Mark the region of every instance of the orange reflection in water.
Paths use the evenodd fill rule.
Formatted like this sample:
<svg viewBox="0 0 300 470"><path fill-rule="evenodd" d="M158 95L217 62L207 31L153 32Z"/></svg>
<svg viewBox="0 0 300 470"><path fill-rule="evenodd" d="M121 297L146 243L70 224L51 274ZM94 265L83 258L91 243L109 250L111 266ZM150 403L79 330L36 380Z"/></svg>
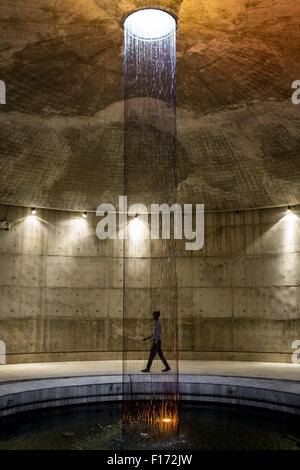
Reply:
<svg viewBox="0 0 300 470"><path fill-rule="evenodd" d="M123 404L123 425L133 425L141 427L150 434L159 433L168 433L177 431L179 422L178 413L178 406L179 402L176 396L175 399L151 400L149 402L139 401L128 401Z"/></svg>

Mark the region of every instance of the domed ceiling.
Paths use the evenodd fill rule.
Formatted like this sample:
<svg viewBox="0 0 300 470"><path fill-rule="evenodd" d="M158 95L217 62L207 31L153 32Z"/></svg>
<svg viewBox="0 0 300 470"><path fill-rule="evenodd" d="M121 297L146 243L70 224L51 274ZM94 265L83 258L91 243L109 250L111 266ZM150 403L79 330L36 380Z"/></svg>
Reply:
<svg viewBox="0 0 300 470"><path fill-rule="evenodd" d="M134 10L148 6L166 9L178 17L177 73L178 153L178 199L183 203L205 203L207 209L214 210L260 207L300 203L300 106L292 104L292 82L300 78L300 2L289 0L163 0L159 2L118 0L1 0L0 8L1 36L0 63L0 79L7 83L7 105L0 105L0 203L80 210L94 210L101 202L115 202L119 194L123 194L123 34L122 21Z"/></svg>

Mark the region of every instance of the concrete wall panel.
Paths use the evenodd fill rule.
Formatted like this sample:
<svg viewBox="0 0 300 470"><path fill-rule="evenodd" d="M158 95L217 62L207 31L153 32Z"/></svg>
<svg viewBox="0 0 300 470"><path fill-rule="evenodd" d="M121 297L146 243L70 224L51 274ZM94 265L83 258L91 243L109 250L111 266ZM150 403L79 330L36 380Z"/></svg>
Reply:
<svg viewBox="0 0 300 470"><path fill-rule="evenodd" d="M99 218L90 213L85 221L79 213L39 210L36 218L32 217L30 208L10 207L8 213L12 225L10 231L0 231L0 339L6 342L8 362L98 358L97 354L115 354L122 351L123 329L123 286L126 288L125 303L129 327L125 333L132 351L147 352L149 345L141 344L139 339L152 330L151 310L161 309L164 332L174 327L171 318L179 318L179 347L183 354L189 354L189 358L204 357L258 360L291 361L292 341L300 339L300 220L297 211L288 219L283 209L207 214L205 218L205 242L203 250L195 252L185 250L185 239L171 243L163 240L131 242L127 243L126 258L123 262L123 240L99 241L95 234ZM1 214L7 213L7 209L2 205Z"/></svg>
<svg viewBox="0 0 300 470"><path fill-rule="evenodd" d="M0 266L2 267L0 270L0 286L28 286L43 287L45 278L44 274L45 270L45 257L37 255L16 255L9 253L0 253Z"/></svg>
<svg viewBox="0 0 300 470"><path fill-rule="evenodd" d="M292 344L295 338L299 337L300 320L263 320L256 318L252 319L235 319L233 324L234 330L234 341L235 351L255 352L257 351L273 353L293 353Z"/></svg>
<svg viewBox="0 0 300 470"><path fill-rule="evenodd" d="M280 320L289 319L300 319L300 306L299 302L300 298L300 286L296 287L267 287L247 288L233 289L233 316L236 318L252 318Z"/></svg>
<svg viewBox="0 0 300 470"><path fill-rule="evenodd" d="M180 318L192 317L197 318L224 318L232 316L232 288L180 288L178 294L178 310Z"/></svg>
<svg viewBox="0 0 300 470"><path fill-rule="evenodd" d="M185 351L195 351L199 347L203 351L233 351L234 347L233 342L232 323L232 319L202 319L190 317L191 318L179 319L179 342L180 350Z"/></svg>

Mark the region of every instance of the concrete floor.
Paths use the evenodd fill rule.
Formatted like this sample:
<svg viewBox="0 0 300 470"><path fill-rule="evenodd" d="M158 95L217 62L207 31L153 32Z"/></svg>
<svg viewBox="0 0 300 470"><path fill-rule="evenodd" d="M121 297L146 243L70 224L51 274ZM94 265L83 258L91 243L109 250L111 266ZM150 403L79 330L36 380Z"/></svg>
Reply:
<svg viewBox="0 0 300 470"><path fill-rule="evenodd" d="M66 362L50 363L18 364L0 365L0 382L6 382L58 377L92 376L97 375L117 375L122 373L122 361L86 361L84 362ZM221 376L242 377L266 378L286 380L300 381L300 364L263 363L257 362L211 361L180 361L179 369L181 374L189 374ZM145 366L144 361L130 361L126 370L127 373L135 373ZM152 370L156 373L161 370L161 365L159 361L155 361Z"/></svg>
<svg viewBox="0 0 300 470"><path fill-rule="evenodd" d="M125 377L122 373L122 361L88 361L86 362L71 362L0 365L0 417L20 412L45 408L94 402L119 401L123 399L122 388L124 380L129 383L131 392L137 399L148 400L154 391L158 399L165 396L166 390L172 382L177 381L177 376L169 373L161 374L161 361L155 361L150 374L141 374L140 369L146 364L141 361L126 362ZM180 361L180 379L178 383L181 400L212 402L265 408L300 415L300 365L272 363L203 361Z"/></svg>

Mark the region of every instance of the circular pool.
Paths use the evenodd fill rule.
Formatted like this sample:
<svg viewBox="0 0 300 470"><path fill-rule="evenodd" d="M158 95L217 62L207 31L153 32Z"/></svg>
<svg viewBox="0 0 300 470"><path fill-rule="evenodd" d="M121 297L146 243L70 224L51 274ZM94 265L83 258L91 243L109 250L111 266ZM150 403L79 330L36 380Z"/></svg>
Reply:
<svg viewBox="0 0 300 470"><path fill-rule="evenodd" d="M123 450L167 449L177 450L300 450L300 435L298 417L282 413L253 409L245 407L189 403L180 403L179 416L179 426L177 431L171 435L162 433L154 436L146 432L140 432L140 428L131 423L131 433L122 433L122 403L105 403L71 406L20 413L15 415L0 418L0 450L10 449L15 450Z"/></svg>

